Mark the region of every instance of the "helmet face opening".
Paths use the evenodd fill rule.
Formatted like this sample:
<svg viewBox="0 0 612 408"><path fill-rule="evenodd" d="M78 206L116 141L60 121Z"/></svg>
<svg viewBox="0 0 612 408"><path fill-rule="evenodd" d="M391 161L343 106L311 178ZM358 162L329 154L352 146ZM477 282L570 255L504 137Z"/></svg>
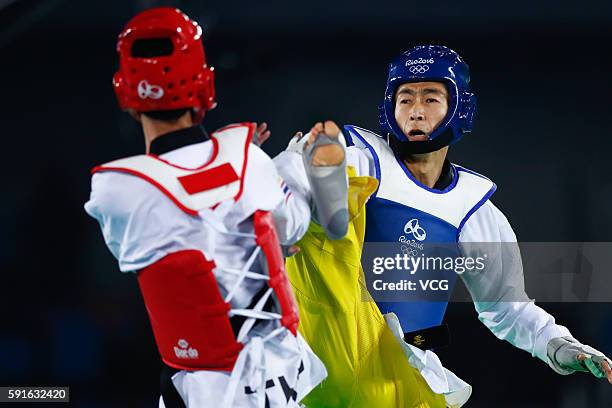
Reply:
<svg viewBox="0 0 612 408"><path fill-rule="evenodd" d="M404 152L423 153L433 151L459 140L464 134L471 131L476 100L469 87L469 68L457 53L447 47L434 45L415 47L401 54L390 63L385 97L380 107L381 111L380 121L383 134L389 135L397 141L394 145L405 144ZM427 141L409 141L398 125L395 116L395 95L400 85L407 83L416 83L418 82L440 82L446 86L449 96L447 113L445 117L433 132L429 136ZM436 140L442 136L444 134L444 141Z"/></svg>
<svg viewBox="0 0 612 408"><path fill-rule="evenodd" d="M172 55L174 51L174 46L172 40L169 38L141 38L133 41L130 54L132 58L148 58L166 56Z"/></svg>
<svg viewBox="0 0 612 408"><path fill-rule="evenodd" d="M457 89L453 81L448 78L438 78L418 79L393 82L393 90L389 92L390 100L390 108L386 110L386 115L390 115L386 119L390 126L393 133L402 141L408 142L409 140L397 123L395 116L397 93L400 87L407 83L435 82L444 85L448 94L447 105L447 111L444 117L428 137L428 141L436 138L449 124L455 114L458 105L457 100ZM422 143L420 142L412 141L409 143Z"/></svg>

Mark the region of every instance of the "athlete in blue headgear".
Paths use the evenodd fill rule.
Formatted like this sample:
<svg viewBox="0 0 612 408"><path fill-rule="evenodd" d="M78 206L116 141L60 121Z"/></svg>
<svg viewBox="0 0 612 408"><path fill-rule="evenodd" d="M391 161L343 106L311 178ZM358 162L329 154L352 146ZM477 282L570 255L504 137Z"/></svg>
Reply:
<svg viewBox="0 0 612 408"><path fill-rule="evenodd" d="M361 238L352 224L346 239L362 239L366 242L402 242L413 256L419 256L428 243L448 243L459 248L464 257L476 258L486 252L488 256L484 270L460 275L471 295L480 321L497 336L541 359L562 375L584 370L612 382L611 361L600 352L575 340L567 328L555 323L555 319L525 294L522 266L515 234L505 216L489 200L497 187L488 178L448 161L446 157L450 145L472 130L476 99L469 86L469 67L457 53L443 45L416 46L400 55L390 63L384 100L380 107L382 136L356 126L344 126L344 135L347 141L346 162L358 176L374 177L379 183L367 200L362 218L353 208L350 215L353 224L365 218L365 231ZM329 369L329 378L312 396L315 405L336 406L406 406L408 399L388 401L406 390L398 390L397 372L384 372L385 368L397 362L373 363L371 355L388 358L380 347L384 334L373 340L351 332L355 326L359 333L368 317L358 302L342 301L351 295L346 276L355 276L358 291L364 277L354 273L351 249L360 246L341 241L327 242L314 225L301 243L301 252L288 262L288 271L296 292L302 318L301 332ZM443 344L446 335L441 325L447 305L443 302L376 301L375 315L380 311L412 367L416 368L434 393L443 394L448 406L461 407L471 395L471 387L442 366L438 357L429 349ZM315 124L308 137L294 136L287 150L275 158L277 168L291 187L308 196L307 178L294 163L303 152L306 141L322 133L332 135L338 131L333 122ZM350 374L359 379L343 400L341 388ZM367 185L349 178L349 209L354 185ZM420 407L439 406L422 400ZM329 382L337 387L325 390ZM351 335L357 338L353 348ZM343 278L332 281L336 275Z"/></svg>

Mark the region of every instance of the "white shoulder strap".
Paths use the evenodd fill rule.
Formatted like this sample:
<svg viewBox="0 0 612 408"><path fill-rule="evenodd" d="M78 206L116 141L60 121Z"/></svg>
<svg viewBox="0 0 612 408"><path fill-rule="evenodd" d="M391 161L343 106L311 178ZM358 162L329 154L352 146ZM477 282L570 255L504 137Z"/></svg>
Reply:
<svg viewBox="0 0 612 408"><path fill-rule="evenodd" d="M370 151L375 163L376 177L379 181L379 186L373 197L391 201L431 214L443 220L460 229L470 216L492 195L496 188L495 184L486 177L460 166L452 165L455 176L453 183L447 191L441 192L419 186L405 168L398 161L386 140L371 131L355 126L344 126L350 143Z"/></svg>
<svg viewBox="0 0 612 408"><path fill-rule="evenodd" d="M380 184L382 176L388 171L389 164L395 162L395 161L393 152L384 138L371 131L354 125L347 125L343 128L346 130L347 142L363 149L368 149L373 157L375 169L375 175ZM376 197L378 190L372 195Z"/></svg>
<svg viewBox="0 0 612 408"><path fill-rule="evenodd" d="M152 155L140 155L113 161L94 168L91 172L112 171L122 172L142 178L155 186L172 200L179 208L192 215L197 215L200 210L212 207L227 199L232 198L238 200L242 192L242 183L248 159L248 150L256 125L249 123L228 126L217 131L212 134L213 152L208 162L197 168L184 168L172 164Z"/></svg>
<svg viewBox="0 0 612 408"><path fill-rule="evenodd" d="M460 192L463 198L463 208L461 213L462 217L457 226L460 232L466 222L494 193L497 187L495 183L486 177L459 165L453 164L457 171L458 181L456 189Z"/></svg>

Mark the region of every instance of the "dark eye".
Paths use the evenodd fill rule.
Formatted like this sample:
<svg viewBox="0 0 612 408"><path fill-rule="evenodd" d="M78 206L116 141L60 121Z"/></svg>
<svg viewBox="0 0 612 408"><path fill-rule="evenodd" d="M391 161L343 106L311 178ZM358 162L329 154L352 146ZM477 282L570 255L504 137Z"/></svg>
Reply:
<svg viewBox="0 0 612 408"><path fill-rule="evenodd" d="M434 103L438 102L438 100L434 98L430 98L426 99L426 102L429 103Z"/></svg>
<svg viewBox="0 0 612 408"><path fill-rule="evenodd" d="M402 99L398 102L401 104L406 104L410 101L407 99Z"/></svg>

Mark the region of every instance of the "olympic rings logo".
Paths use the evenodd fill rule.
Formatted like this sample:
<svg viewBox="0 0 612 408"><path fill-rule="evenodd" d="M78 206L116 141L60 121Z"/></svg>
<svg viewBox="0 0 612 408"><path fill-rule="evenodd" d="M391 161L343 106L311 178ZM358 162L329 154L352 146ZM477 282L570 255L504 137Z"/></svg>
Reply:
<svg viewBox="0 0 612 408"><path fill-rule="evenodd" d="M137 90L138 96L142 99L150 98L156 100L162 98L164 94L164 90L161 86L149 84L146 80L141 80L138 84Z"/></svg>
<svg viewBox="0 0 612 408"><path fill-rule="evenodd" d="M426 231L419 224L418 220L415 218L416 219L412 219L405 224L404 231L406 234L410 234L413 235L416 240L421 241L425 240L426 236Z"/></svg>
<svg viewBox="0 0 612 408"><path fill-rule="evenodd" d="M405 245L402 245L400 249L401 249L402 253L410 257L415 257L418 255L418 251L416 249L409 247Z"/></svg>
<svg viewBox="0 0 612 408"><path fill-rule="evenodd" d="M427 65L414 65L409 68L409 71L413 74L423 74L429 70L429 66Z"/></svg>

